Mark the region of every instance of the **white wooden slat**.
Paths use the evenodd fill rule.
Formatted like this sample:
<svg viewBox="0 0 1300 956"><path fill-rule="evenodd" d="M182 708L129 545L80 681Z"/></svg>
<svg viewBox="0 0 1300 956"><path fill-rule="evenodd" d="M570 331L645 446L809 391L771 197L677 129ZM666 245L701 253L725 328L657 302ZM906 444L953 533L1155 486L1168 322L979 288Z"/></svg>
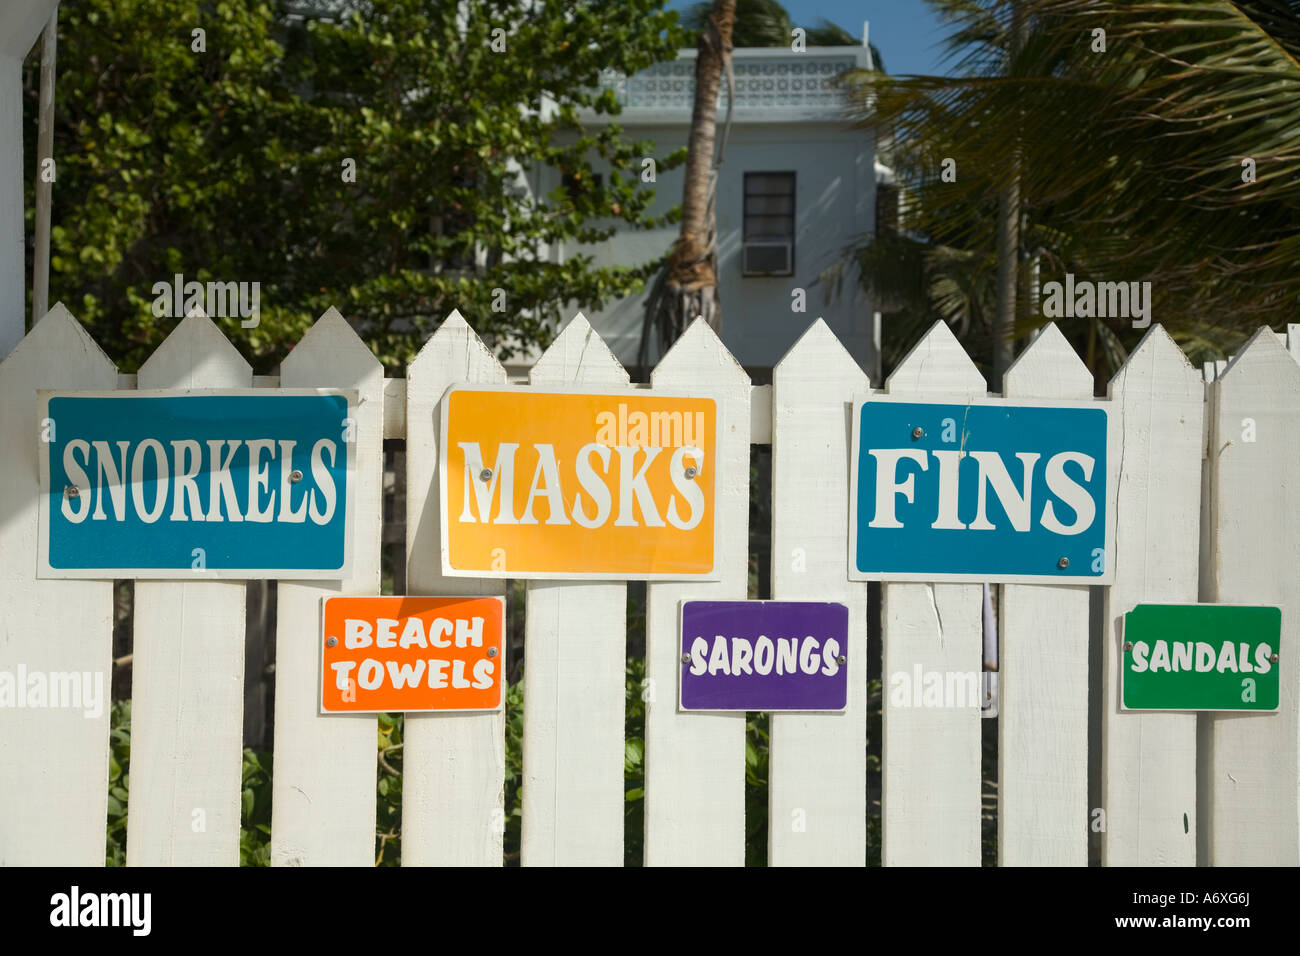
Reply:
<svg viewBox="0 0 1300 956"><path fill-rule="evenodd" d="M974 584L887 583L883 585L883 633L882 860L885 865L979 865L981 861L980 797L981 778L980 707L929 708L895 705L891 698L891 675L904 674L911 678L918 665L923 672L978 674L982 671L982 586ZM986 384L945 323L937 322L886 381L887 393L923 401L960 402L986 396Z"/></svg>
<svg viewBox="0 0 1300 956"><path fill-rule="evenodd" d="M1196 861L1196 714L1121 710L1122 616L1139 603L1184 603L1197 601L1204 385L1202 378L1163 328L1155 324L1110 383L1111 426L1119 436L1117 508L1115 579L1104 596L1102 662L1103 709L1102 730L1102 787L1105 830L1101 837L1101 862L1107 866L1194 865Z"/></svg>
<svg viewBox="0 0 1300 956"><path fill-rule="evenodd" d="M1300 361L1300 323L1289 323L1287 327L1287 331L1285 339L1285 345L1290 355L1298 361Z"/></svg>
<svg viewBox="0 0 1300 956"><path fill-rule="evenodd" d="M820 600L844 603L849 607L848 698L844 712L831 714L775 713L770 717L768 855L770 865L866 865L867 583L847 581L846 529L849 516L850 434L853 398L869 391L870 381L820 318L799 339L774 370L772 392L772 597L776 600Z"/></svg>
<svg viewBox="0 0 1300 956"><path fill-rule="evenodd" d="M406 378L385 378L383 382L384 401L383 432L383 439L406 439Z"/></svg>
<svg viewBox="0 0 1300 956"><path fill-rule="evenodd" d="M17 684L20 666L29 674L74 673L90 677L91 705L98 687L98 707L28 709L16 707L17 698L0 708L0 866L103 866L105 859L109 714L112 673L112 582L36 579L42 426L37 411L37 389L113 389L117 370L76 319L57 303L0 367L0 541L0 674ZM25 697L27 686L11 687Z"/></svg>
<svg viewBox="0 0 1300 956"><path fill-rule="evenodd" d="M1300 477L1300 367L1267 329L1260 329L1219 380L1210 463L1214 470L1212 514L1216 519L1213 547L1211 600L1226 604L1278 605L1283 609L1279 657L1280 703L1276 714L1216 713L1204 718L1209 722L1206 791L1209 803L1208 866L1300 866L1300 599L1300 510L1295 499Z"/></svg>
<svg viewBox="0 0 1300 956"><path fill-rule="evenodd" d="M999 669L999 865L1087 866L1088 718L1089 587L1003 584L999 606L1001 649ZM1007 399L1086 400L1093 395L1093 377L1054 323L1045 326L1004 375L1004 395Z"/></svg>
<svg viewBox="0 0 1300 956"><path fill-rule="evenodd" d="M241 581L154 581L136 582L133 657L131 779L127 834L127 865L238 865L239 853L246 584ZM251 367L209 319L197 313L184 318L138 372L140 389L189 389L251 386Z"/></svg>
<svg viewBox="0 0 1300 956"><path fill-rule="evenodd" d="M522 865L622 865L623 859L625 674L626 668L626 583L535 581L527 584L524 685L523 806L521 857ZM628 390L629 376L580 312L573 318L532 368L529 381L536 390L551 386L579 386L597 391Z"/></svg>
<svg viewBox="0 0 1300 956"><path fill-rule="evenodd" d="M0 250L0 361L8 356L22 339L26 325L25 222L24 182L30 169L24 161L23 144L23 61L24 52L14 55L0 53L0 230L8 239ZM12 39L6 35L0 41L6 47L12 43Z"/></svg>
<svg viewBox="0 0 1300 956"><path fill-rule="evenodd" d="M375 851L377 718L367 714L321 715L320 710L321 601L326 596L378 594L380 589L384 399L383 367L340 313L330 307L281 363L282 387L337 387L357 390L357 404L352 410L356 439L348 452L355 457L351 576L341 582L279 582L276 621L275 752L273 779L271 865L372 865Z"/></svg>
<svg viewBox="0 0 1300 956"><path fill-rule="evenodd" d="M772 416L772 385L751 386L751 397L750 401L751 415L751 444L763 445L772 443L772 431L773 427Z"/></svg>
<svg viewBox="0 0 1300 956"><path fill-rule="evenodd" d="M408 714L404 720L402 858L403 866L456 865L499 866L503 864L505 745L505 710L484 714ZM441 574L438 453L441 401L448 386L459 383L506 384L506 371L459 314L454 310L420 351L407 370L406 449L407 487L407 590L410 595L477 596L504 594L504 581L445 577Z"/></svg>
<svg viewBox="0 0 1300 956"><path fill-rule="evenodd" d="M747 596L748 560L748 500L750 445L750 379L703 319L697 319L669 350L652 374L652 386L716 399L721 423L717 444L715 519L721 522L722 542L716 564L721 578L715 582L668 582L647 584L646 662L649 696L646 703L645 806L645 865L743 865L745 858L745 713L680 713L677 704L680 670L679 603L684 599L741 600Z"/></svg>

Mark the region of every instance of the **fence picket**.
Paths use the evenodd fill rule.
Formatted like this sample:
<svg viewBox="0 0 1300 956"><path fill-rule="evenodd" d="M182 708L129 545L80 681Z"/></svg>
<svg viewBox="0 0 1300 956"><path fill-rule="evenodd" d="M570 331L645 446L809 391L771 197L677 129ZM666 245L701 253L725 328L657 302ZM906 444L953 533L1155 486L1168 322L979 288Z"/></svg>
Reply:
<svg viewBox="0 0 1300 956"><path fill-rule="evenodd" d="M0 366L0 495L0 665L0 671L12 674L17 694L27 690L18 684L19 665L29 672L89 674L100 681L100 713L88 708L33 709L5 707L0 713L0 865L102 866L105 861L109 711L112 679L112 582L35 579L42 428L36 405L38 389L115 389L116 368L75 318L60 303L55 305Z"/></svg>
<svg viewBox="0 0 1300 956"><path fill-rule="evenodd" d="M235 865L239 863L246 584L241 581L136 581L133 659L130 797L128 808L127 857L128 865ZM251 388L252 369L211 320L197 312L182 320L139 370L136 386L141 389Z"/></svg>
<svg viewBox="0 0 1300 956"><path fill-rule="evenodd" d="M1089 588L1085 586L1049 586L1003 584L999 605L1001 648L999 659L999 864L1004 865L1087 865L1087 852ZM1094 378L1054 323L1045 326L1004 375L1004 396L1016 399L1075 400L1092 398Z"/></svg>
<svg viewBox="0 0 1300 956"><path fill-rule="evenodd" d="M1114 584L1105 590L1102 657L1103 715L1102 723L1104 827L1101 848L1103 865L1195 865L1196 854L1196 714L1121 711L1122 616L1138 603L1194 603L1197 593L1204 385L1201 376L1159 324L1152 328L1110 383L1111 427L1122 441L1118 459L1117 526Z"/></svg>
<svg viewBox="0 0 1300 956"><path fill-rule="evenodd" d="M623 861L624 737L627 584L531 580L527 585L525 632L522 859L524 865L621 865ZM532 368L529 381L536 390L549 386L581 386L600 391L628 389L629 376L580 312L572 319Z"/></svg>
<svg viewBox="0 0 1300 956"><path fill-rule="evenodd" d="M503 864L505 744L505 710L497 713L407 714L404 722L402 840L402 865L465 865L498 866ZM503 581L444 577L441 570L438 452L441 401L448 386L459 383L506 384L507 373L457 311L452 312L407 368L406 455L407 481L407 594L479 596L505 594Z"/></svg>
<svg viewBox="0 0 1300 956"><path fill-rule="evenodd" d="M1205 791L1209 865L1256 865L1295 866L1300 864L1300 744L1297 737L1300 726L1300 652L1300 515L1295 496L1300 477L1300 366L1268 328L1261 328L1217 380L1209 459L1212 470L1210 514L1214 521L1209 600L1221 603L1279 605L1283 610L1279 657L1280 699L1276 714L1208 714Z"/></svg>
<svg viewBox="0 0 1300 956"><path fill-rule="evenodd" d="M870 381L820 318L816 320L784 357L773 372L772 529L772 599L838 601L849 606L848 678L849 696L843 714L772 714L770 727L768 844L770 865L866 865L867 583L847 581L847 539L853 398L868 391Z"/></svg>
<svg viewBox="0 0 1300 956"><path fill-rule="evenodd" d="M281 363L281 387L332 387L356 389L355 424L355 487L351 576L340 582L280 582L277 590L275 728L271 849L271 865L370 865L375 856L376 717L366 714L322 715L320 711L321 599L334 594L378 594L380 589L381 479L383 464L383 367L340 313L331 306Z"/></svg>
<svg viewBox="0 0 1300 956"><path fill-rule="evenodd" d="M652 372L652 386L712 397L718 402L716 518L721 524L723 539L716 558L721 577L717 582L668 582L647 584L646 637L645 865L743 865L745 858L745 713L681 713L676 706L680 673L679 604L684 599L741 600L747 596L748 562L748 493L750 450L750 379L703 319L694 321Z"/></svg>
<svg viewBox="0 0 1300 956"><path fill-rule="evenodd" d="M896 707L891 700L891 674L913 675L915 665L928 672L980 673L982 668L982 589L979 584L909 583L883 585L883 713L882 858L884 865L979 865L981 860L980 799L981 774L980 715L978 706L963 708ZM965 401L986 395L985 382L944 321L937 322L886 381L887 393L927 401Z"/></svg>

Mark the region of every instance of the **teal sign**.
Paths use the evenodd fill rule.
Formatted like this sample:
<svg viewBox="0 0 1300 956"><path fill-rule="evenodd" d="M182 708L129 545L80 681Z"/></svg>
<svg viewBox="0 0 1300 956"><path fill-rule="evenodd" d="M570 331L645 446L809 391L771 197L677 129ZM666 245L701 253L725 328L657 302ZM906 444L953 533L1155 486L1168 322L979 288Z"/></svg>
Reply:
<svg viewBox="0 0 1300 956"><path fill-rule="evenodd" d="M1196 604L1178 605L1140 604L1124 615L1122 671L1122 698L1125 709L1178 710L1274 711L1279 705L1279 649L1282 615L1279 607Z"/></svg>
<svg viewBox="0 0 1300 956"><path fill-rule="evenodd" d="M1054 405L1015 404L999 401L964 404L913 403L874 397L858 402L854 410L849 577L860 580L898 580L1102 584L1111 581L1110 548L1113 532L1108 486L1107 411L1091 402Z"/></svg>
<svg viewBox="0 0 1300 956"><path fill-rule="evenodd" d="M47 577L257 577L340 578L347 567L355 424L349 414L349 395L328 390L234 390L226 392L43 393L42 398L42 470L41 575Z"/></svg>

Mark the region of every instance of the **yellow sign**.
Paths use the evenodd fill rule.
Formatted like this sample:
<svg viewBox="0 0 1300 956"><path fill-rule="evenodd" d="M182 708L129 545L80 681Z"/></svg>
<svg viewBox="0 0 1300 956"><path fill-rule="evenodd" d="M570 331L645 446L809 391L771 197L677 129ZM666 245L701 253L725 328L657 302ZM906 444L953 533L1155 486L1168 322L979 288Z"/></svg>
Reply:
<svg viewBox="0 0 1300 956"><path fill-rule="evenodd" d="M653 391L598 394L457 386L449 390L442 405L440 466L442 558L444 574L481 577L648 579L713 577L717 526L715 503L717 408L713 399L667 395Z"/></svg>

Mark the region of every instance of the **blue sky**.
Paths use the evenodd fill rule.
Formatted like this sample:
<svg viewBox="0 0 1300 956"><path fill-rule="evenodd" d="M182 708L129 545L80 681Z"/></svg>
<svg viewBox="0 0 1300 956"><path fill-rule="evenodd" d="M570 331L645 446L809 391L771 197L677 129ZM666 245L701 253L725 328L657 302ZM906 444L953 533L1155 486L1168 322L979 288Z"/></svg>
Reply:
<svg viewBox="0 0 1300 956"><path fill-rule="evenodd" d="M835 22L855 35L859 35L863 20L870 22L869 37L881 53L890 74L921 73L944 73L942 41L947 31L934 15L925 0L782 0L794 23L800 25L814 25L822 18ZM691 5L694 0L670 0L669 6L679 10Z"/></svg>

